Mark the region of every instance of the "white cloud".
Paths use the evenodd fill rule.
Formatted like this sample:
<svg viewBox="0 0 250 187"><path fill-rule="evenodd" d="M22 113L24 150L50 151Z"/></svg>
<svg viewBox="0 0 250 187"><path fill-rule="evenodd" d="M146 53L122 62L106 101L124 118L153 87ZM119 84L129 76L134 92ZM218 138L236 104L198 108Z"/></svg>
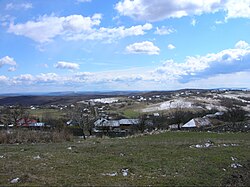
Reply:
<svg viewBox="0 0 250 187"><path fill-rule="evenodd" d="M216 20L215 23L215 24L219 25L220 24L224 24L225 22L220 20Z"/></svg>
<svg viewBox="0 0 250 187"><path fill-rule="evenodd" d="M238 72L226 74L220 74L206 78L204 78L196 80L191 81L183 84L179 84L180 87L182 85L183 88L202 88L211 89L220 87L233 88L250 88L249 81L248 81L250 78L250 72L248 71L240 71L242 72Z"/></svg>
<svg viewBox="0 0 250 187"><path fill-rule="evenodd" d="M81 15L72 15L65 17L58 17L53 15L49 16L45 15L41 17L34 21L29 21L25 23L19 23L17 24L11 23L8 29L8 32L27 37L37 42L42 43L49 42L53 40L56 36L62 36L66 40L108 40L108 42L125 37L132 36L144 35L146 30L151 30L153 26L151 24L147 23L143 25L138 25L127 28L123 26L114 28L106 28L104 27L96 28L100 25L102 16L99 14L95 14L91 17L84 17Z"/></svg>
<svg viewBox="0 0 250 187"><path fill-rule="evenodd" d="M166 47L168 47L168 49L172 50L176 48L173 44L170 44Z"/></svg>
<svg viewBox="0 0 250 187"><path fill-rule="evenodd" d="M77 77L85 77L95 75L93 73L87 72L79 72L74 75Z"/></svg>
<svg viewBox="0 0 250 187"><path fill-rule="evenodd" d="M12 87L13 89L19 86L23 88L28 88L22 85L28 85L35 88L50 86L56 88L60 87L67 88L73 88L77 89L90 88L93 90L100 90L105 88L106 90L123 89L131 90L132 89L144 90L149 89L178 89L188 87L199 88L232 87L250 87L249 78L250 80L250 51L249 44L245 41L238 41L234 48L224 50L216 53L212 53L202 56L187 56L183 62L177 62L173 60L167 60L162 66L158 67L153 70L149 67L127 69L93 73L89 72L77 72L73 71L64 75L60 75L55 73L44 73L32 75L30 74L24 74L11 78L1 75L0 78L0 87L7 85ZM159 54L159 47L156 52L152 52L153 43L148 41L136 43L135 48L131 47L131 52L135 53L154 54ZM70 68L72 63L67 62L65 63L59 63L61 67ZM144 46L151 46L149 49Z"/></svg>
<svg viewBox="0 0 250 187"><path fill-rule="evenodd" d="M59 84L65 80L65 77L61 77L54 73L41 73L37 75L26 74L22 74L18 76L13 77L13 78L8 80L9 84L12 84L17 85L15 84L21 85L25 84L32 85L38 85L46 83L46 84L57 83Z"/></svg>
<svg viewBox="0 0 250 187"><path fill-rule="evenodd" d="M33 8L33 7L32 3L24 3L18 4L8 3L7 5L6 3L5 9L8 10L14 10L12 9L19 10L25 10Z"/></svg>
<svg viewBox="0 0 250 187"><path fill-rule="evenodd" d="M8 29L8 33L13 33L17 35L20 35L28 37L37 42L42 43L51 41L53 38L59 35L69 35L73 33L88 32L92 30L93 26L96 26L100 24L101 16L100 14L95 14L91 17L84 17L81 15L72 15L65 17L48 16L46 15L40 17L35 21L29 21L25 23L17 24L11 23Z"/></svg>
<svg viewBox="0 0 250 187"><path fill-rule="evenodd" d="M147 23L143 25L138 25L127 28L126 28L123 26L118 27L114 28L106 28L102 27L98 29L92 30L92 32L88 33L82 33L76 34L74 33L65 37L66 40L103 40L107 42L111 42L115 40L131 36L135 36L144 35L145 33L145 31L150 30L152 29L152 25Z"/></svg>
<svg viewBox="0 0 250 187"><path fill-rule="evenodd" d="M172 33L175 32L175 29L171 28L168 28L164 26L160 27L162 28L157 27L155 32L153 33L160 35L167 35Z"/></svg>
<svg viewBox="0 0 250 187"><path fill-rule="evenodd" d="M0 82L6 82L7 83L9 79L7 79L9 78L3 75L0 75Z"/></svg>
<svg viewBox="0 0 250 187"><path fill-rule="evenodd" d="M143 0L121 0L116 4L115 8L119 13L120 15L127 16L131 17L131 18L139 20L156 21L162 20L170 18L180 18L186 16L190 16L199 15L207 13L214 13L220 11L226 12L226 19L237 18L250 18L250 0L190 0L159 0L155 1Z"/></svg>
<svg viewBox="0 0 250 187"><path fill-rule="evenodd" d="M23 74L18 77L17 78L18 80L22 80L31 81L33 80L33 76L30 74Z"/></svg>
<svg viewBox="0 0 250 187"><path fill-rule="evenodd" d="M121 15L126 16L132 17L133 19L153 21L157 21L169 18L180 18L184 16L193 15L200 15L204 13L212 13L218 11L221 7L221 0L201 0L197 1L193 0L178 0L174 1L170 0L159 0L155 1L143 0L122 0L116 4L115 8Z"/></svg>
<svg viewBox="0 0 250 187"><path fill-rule="evenodd" d="M0 68L4 65L16 66L17 65L15 61L12 57L6 56L0 59Z"/></svg>
<svg viewBox="0 0 250 187"><path fill-rule="evenodd" d="M240 41L235 44L235 48L242 49L246 49L250 48L250 46L247 42L240 40L242 41Z"/></svg>
<svg viewBox="0 0 250 187"><path fill-rule="evenodd" d="M127 46L126 48L126 52L130 53L139 54L157 55L158 55L160 51L160 49L151 42L147 41L142 41L144 42L136 43L132 44Z"/></svg>
<svg viewBox="0 0 250 187"><path fill-rule="evenodd" d="M11 67L7 70L10 72L12 72L16 71L16 67Z"/></svg>
<svg viewBox="0 0 250 187"><path fill-rule="evenodd" d="M64 80L64 78L59 76L55 73L42 73L38 75L37 75L35 79L37 80L34 80L38 83L52 83L56 82L61 83L59 82Z"/></svg>
<svg viewBox="0 0 250 187"><path fill-rule="evenodd" d="M170 79L174 79L179 80L183 82L188 82L194 79L200 79L205 77L209 77L220 74L225 74L243 71L250 70L250 48L237 48L240 43L246 45L243 41L237 42L236 48L233 49L227 49L222 51L218 53L214 53L208 54L204 56L196 56L192 57L188 56L186 57L185 62L181 63L174 62L173 60L169 60L164 63L162 67L157 68L153 73L157 77L162 80L163 79L169 80Z"/></svg>
<svg viewBox="0 0 250 187"><path fill-rule="evenodd" d="M197 22L196 19L192 18L194 19L192 19L190 24L193 26L195 26Z"/></svg>
<svg viewBox="0 0 250 187"><path fill-rule="evenodd" d="M34 76L30 74L21 74L21 75L13 77L13 78L9 80L9 83L14 84L33 84L35 79L34 80Z"/></svg>
<svg viewBox="0 0 250 187"><path fill-rule="evenodd" d="M79 69L79 67L80 65L76 63L68 62L60 61L56 63L54 67L61 69L69 69L74 70Z"/></svg>
<svg viewBox="0 0 250 187"><path fill-rule="evenodd" d="M228 0L225 5L225 11L227 12L226 19L237 18L246 18L250 19L250 0Z"/></svg>

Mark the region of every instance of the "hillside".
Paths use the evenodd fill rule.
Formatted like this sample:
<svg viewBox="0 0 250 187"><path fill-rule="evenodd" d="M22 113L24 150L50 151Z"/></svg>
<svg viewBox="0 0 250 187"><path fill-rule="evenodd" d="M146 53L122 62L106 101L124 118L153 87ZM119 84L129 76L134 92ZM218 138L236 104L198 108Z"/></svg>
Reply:
<svg viewBox="0 0 250 187"><path fill-rule="evenodd" d="M162 134L125 138L117 138L113 139L105 138L101 139L95 138L85 140L81 139L76 139L72 142L41 144L0 145L0 186L9 186L13 180L18 178L17 185L24 186L39 186L43 185L56 186L61 185L72 186L121 186L145 186L143 185L162 186L234 186L249 185L250 169L249 134L245 133L227 133L167 132Z"/></svg>
<svg viewBox="0 0 250 187"><path fill-rule="evenodd" d="M79 101L91 99L106 97L109 97L109 95L77 95L75 96L9 96L11 97L8 96L0 98L0 105L16 105L18 104L24 106L37 105L41 106L48 105L67 105L78 102Z"/></svg>

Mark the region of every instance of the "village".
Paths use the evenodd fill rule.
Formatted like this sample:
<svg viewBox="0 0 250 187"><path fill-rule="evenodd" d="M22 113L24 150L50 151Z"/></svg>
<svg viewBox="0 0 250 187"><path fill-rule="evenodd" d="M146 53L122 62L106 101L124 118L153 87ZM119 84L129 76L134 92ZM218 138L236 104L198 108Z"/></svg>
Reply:
<svg viewBox="0 0 250 187"><path fill-rule="evenodd" d="M0 156L1 172L0 183L6 185L60 185L109 186L113 184L146 186L150 183L154 186L175 185L211 185L244 184L249 184L249 168L250 92L246 90L180 90L168 92L149 92L133 93L125 95L108 95L89 96L85 99L75 97L76 102L65 102L67 96L63 99L59 98L57 103L53 96L53 104L51 98L44 99L43 104L36 103L31 100L26 104L1 104L0 109ZM209 179L204 184L204 176Z"/></svg>
<svg viewBox="0 0 250 187"><path fill-rule="evenodd" d="M23 128L37 130L49 130L57 128L66 128L75 135L82 136L108 136L115 137L132 135L138 133L145 133L153 131L169 130L172 131L178 130L193 131L199 131L203 130L210 131L249 131L250 127L249 123L250 101L250 96L249 91L229 90L180 90L182 91L160 92L156 93L152 92L134 95L105 97L78 101L69 105L55 104L39 106L40 105L34 105L22 107L17 105L11 106L1 106L0 121L0 129Z"/></svg>

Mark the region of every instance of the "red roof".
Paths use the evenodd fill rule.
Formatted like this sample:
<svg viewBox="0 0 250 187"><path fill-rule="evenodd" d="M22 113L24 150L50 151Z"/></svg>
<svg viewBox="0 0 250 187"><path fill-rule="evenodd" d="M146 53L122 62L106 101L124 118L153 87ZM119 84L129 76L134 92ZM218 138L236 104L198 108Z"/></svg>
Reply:
<svg viewBox="0 0 250 187"><path fill-rule="evenodd" d="M20 118L17 122L17 126L22 126L27 127L31 125L29 124L37 123L37 120L26 118L28 119L23 118L21 120Z"/></svg>

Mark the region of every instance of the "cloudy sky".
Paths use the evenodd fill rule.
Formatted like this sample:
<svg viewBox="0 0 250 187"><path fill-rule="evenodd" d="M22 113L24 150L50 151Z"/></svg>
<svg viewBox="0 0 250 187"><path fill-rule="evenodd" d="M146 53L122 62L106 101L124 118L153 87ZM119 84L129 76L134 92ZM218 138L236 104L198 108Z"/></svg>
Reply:
<svg viewBox="0 0 250 187"><path fill-rule="evenodd" d="M250 0L106 0L0 0L0 93L31 92L76 91L140 90L169 90L185 88L219 88L223 87L242 88L250 88Z"/></svg>

